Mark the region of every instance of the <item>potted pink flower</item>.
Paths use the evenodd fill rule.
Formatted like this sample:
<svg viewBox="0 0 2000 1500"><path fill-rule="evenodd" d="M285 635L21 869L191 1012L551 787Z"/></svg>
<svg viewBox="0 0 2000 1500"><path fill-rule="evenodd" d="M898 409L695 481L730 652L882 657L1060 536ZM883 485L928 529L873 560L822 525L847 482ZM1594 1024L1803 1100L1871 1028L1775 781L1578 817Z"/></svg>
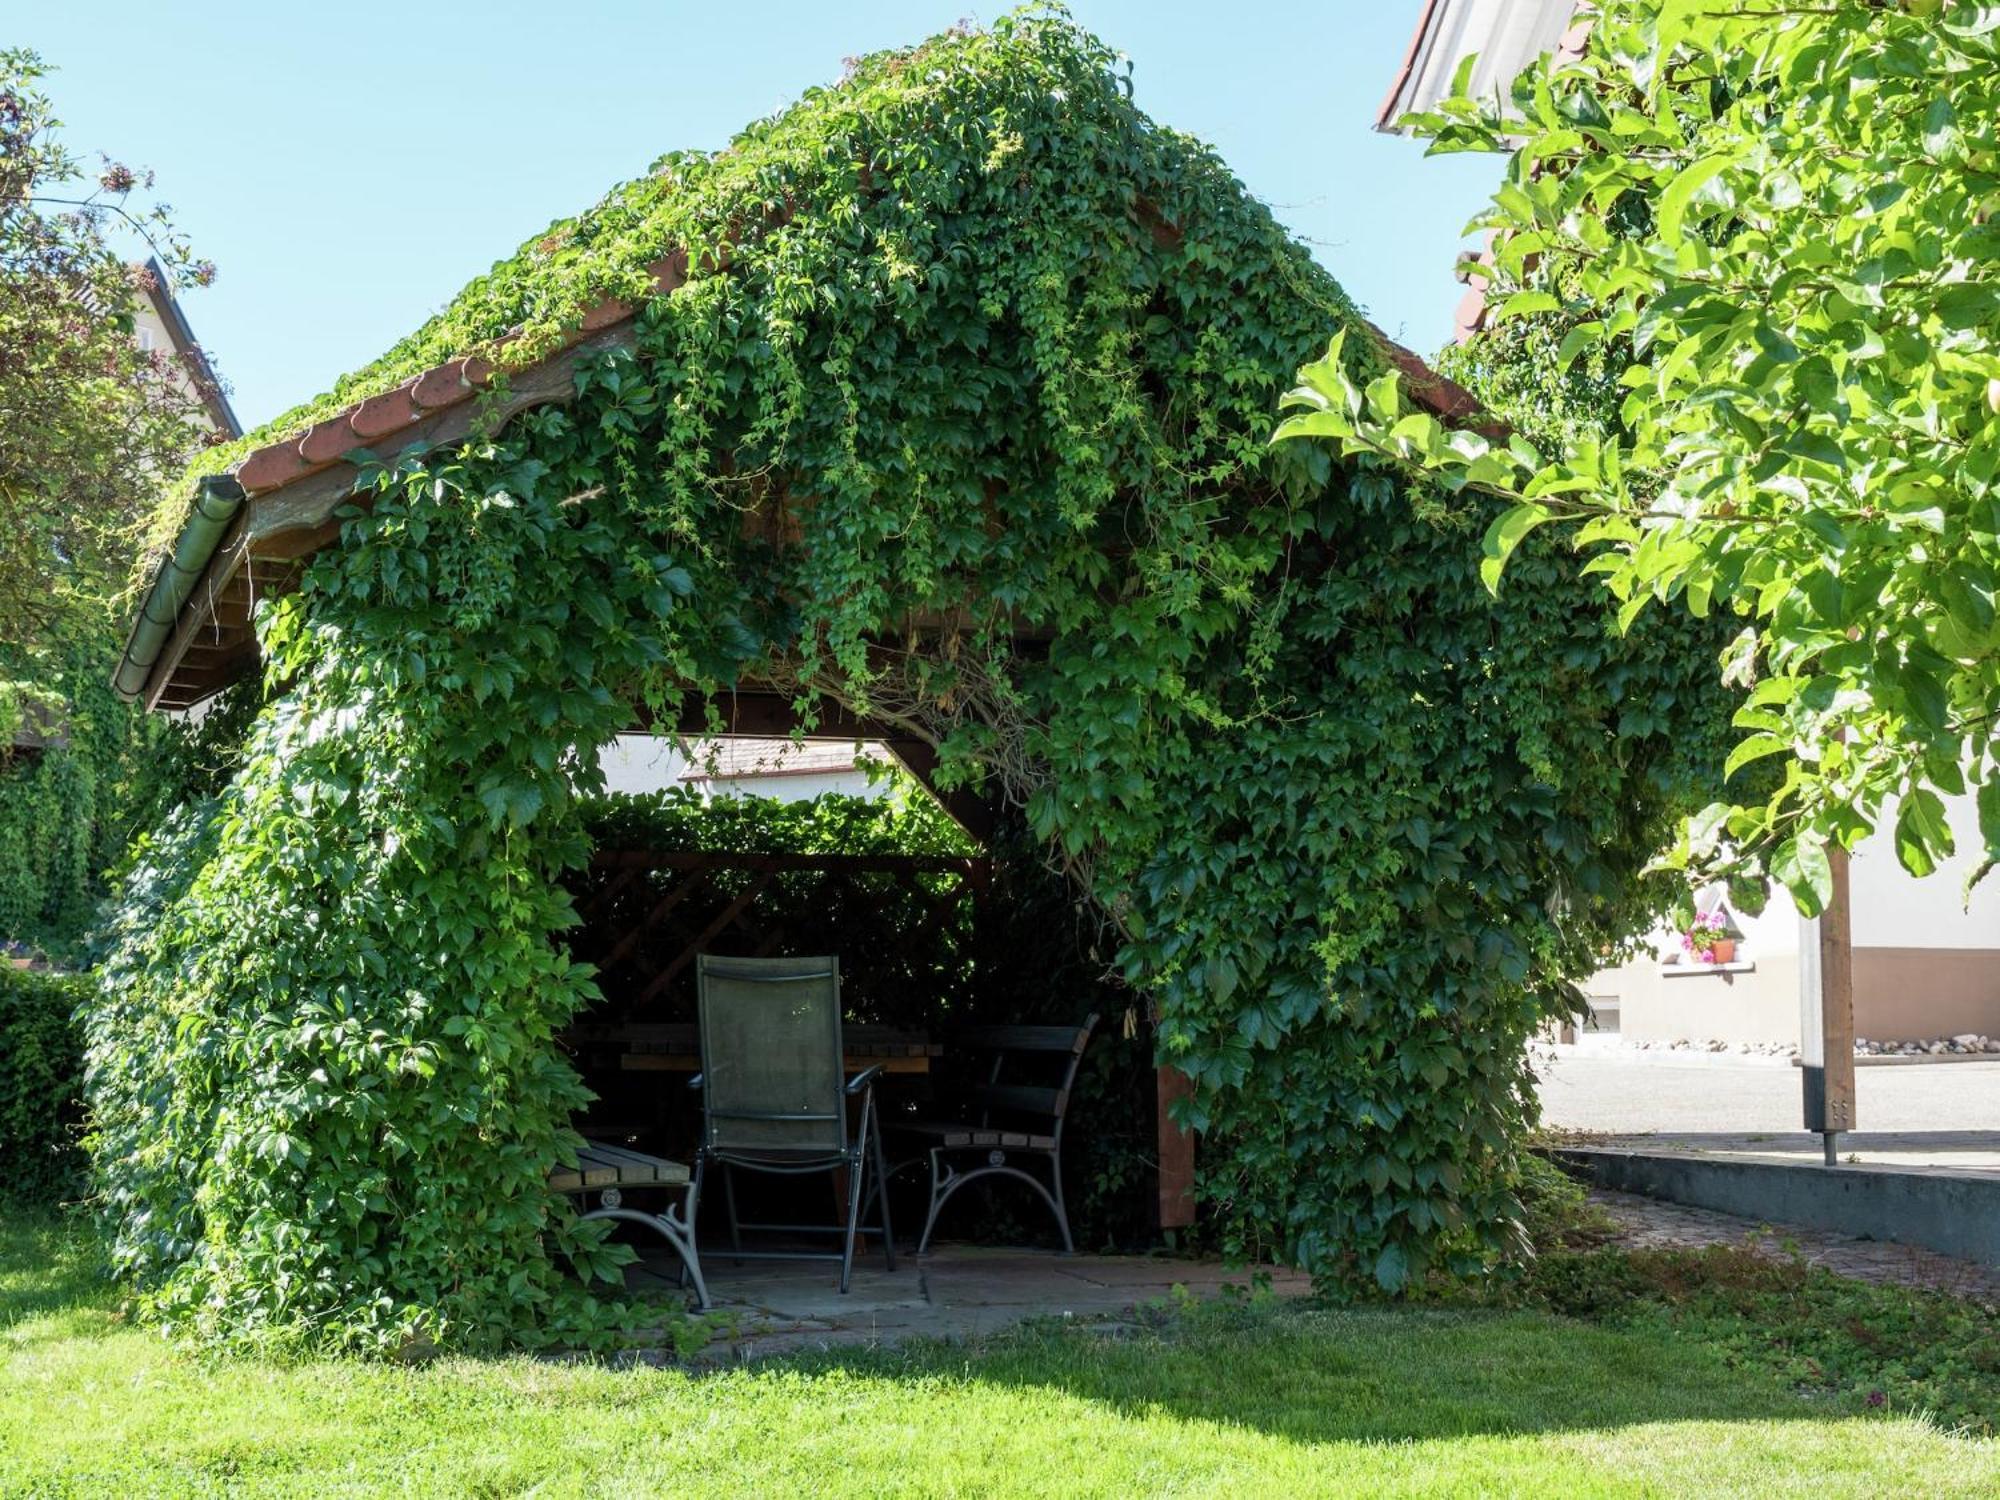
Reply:
<svg viewBox="0 0 2000 1500"><path fill-rule="evenodd" d="M1740 935L1733 927L1724 911L1719 909L1697 916L1682 935L1682 946L1693 962L1704 964L1726 964L1734 962L1737 939Z"/></svg>

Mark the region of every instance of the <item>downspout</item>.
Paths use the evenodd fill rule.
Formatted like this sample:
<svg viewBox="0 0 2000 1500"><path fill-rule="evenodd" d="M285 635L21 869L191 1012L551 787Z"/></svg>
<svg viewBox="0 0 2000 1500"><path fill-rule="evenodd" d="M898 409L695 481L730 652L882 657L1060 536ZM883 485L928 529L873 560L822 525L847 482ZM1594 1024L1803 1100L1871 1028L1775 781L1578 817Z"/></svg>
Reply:
<svg viewBox="0 0 2000 1500"><path fill-rule="evenodd" d="M247 496L233 476L219 475L199 479L193 512L177 537L172 553L162 562L138 614L113 679L114 689L128 702L141 696L171 630Z"/></svg>

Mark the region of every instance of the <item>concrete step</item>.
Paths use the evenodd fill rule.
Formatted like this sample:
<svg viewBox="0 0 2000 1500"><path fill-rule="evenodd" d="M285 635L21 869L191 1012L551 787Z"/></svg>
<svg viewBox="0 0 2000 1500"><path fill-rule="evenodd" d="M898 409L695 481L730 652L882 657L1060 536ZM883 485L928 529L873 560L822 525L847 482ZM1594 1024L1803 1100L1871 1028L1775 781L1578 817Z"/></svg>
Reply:
<svg viewBox="0 0 2000 1500"><path fill-rule="evenodd" d="M1550 1149L1552 1159L1599 1187L1710 1209L1766 1223L1801 1225L1858 1237L1914 1245L1991 1267L2000 1267L2000 1174L1935 1167L1886 1166L1774 1160L1627 1146L1561 1146Z"/></svg>

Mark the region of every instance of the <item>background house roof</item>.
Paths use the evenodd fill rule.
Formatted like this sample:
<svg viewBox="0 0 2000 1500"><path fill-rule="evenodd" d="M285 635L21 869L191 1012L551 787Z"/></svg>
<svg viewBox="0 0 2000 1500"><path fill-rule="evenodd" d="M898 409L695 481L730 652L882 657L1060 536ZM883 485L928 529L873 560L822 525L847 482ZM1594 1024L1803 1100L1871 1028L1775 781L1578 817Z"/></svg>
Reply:
<svg viewBox="0 0 2000 1500"><path fill-rule="evenodd" d="M1477 54L1470 82L1473 94L1504 96L1511 82L1534 57L1559 49L1579 9L1577 0L1427 0L1408 50L1378 113L1376 129L1401 134L1396 123L1406 112L1429 110L1448 94L1457 67L1468 54Z"/></svg>
<svg viewBox="0 0 2000 1500"><path fill-rule="evenodd" d="M169 276L156 258L148 258L139 281L146 301L162 326L192 385L217 430L231 440L242 437L244 431L212 366L192 330L173 293Z"/></svg>
<svg viewBox="0 0 2000 1500"><path fill-rule="evenodd" d="M692 783L713 783L787 776L822 776L856 771L864 761L886 761L886 753L876 746L851 740L810 739L801 741L737 737L718 739L701 746L680 780Z"/></svg>

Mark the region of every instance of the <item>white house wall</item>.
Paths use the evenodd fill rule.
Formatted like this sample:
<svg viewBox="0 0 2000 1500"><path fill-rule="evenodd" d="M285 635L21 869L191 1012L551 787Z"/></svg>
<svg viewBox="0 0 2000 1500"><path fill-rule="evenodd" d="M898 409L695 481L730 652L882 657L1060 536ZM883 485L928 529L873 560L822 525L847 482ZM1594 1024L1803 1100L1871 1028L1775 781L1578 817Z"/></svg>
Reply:
<svg viewBox="0 0 2000 1500"><path fill-rule="evenodd" d="M1969 1033L2000 1036L2000 871L1976 889L1969 910L1962 900L1963 881L1975 862L1977 819L1971 797L1950 800L1946 810L1962 854L1922 881L1907 875L1893 852L1894 809L1882 818L1882 831L1858 848L1850 864L1856 1034L1875 1040L1916 1040ZM1650 937L1647 952L1632 962L1594 974L1582 988L1625 1040L1656 1042L1796 1043L1799 1039L1798 961L1802 936L1810 931L1783 890L1773 890L1762 915L1734 914L1740 931L1737 965L1728 968L1661 961L1679 952L1678 933L1664 925Z"/></svg>
<svg viewBox="0 0 2000 1500"><path fill-rule="evenodd" d="M1969 910L1961 900L1964 881L1977 864L1976 851L1980 849L1975 801L1968 796L1946 801L1947 817L1960 852L1931 876L1919 881L1906 874L1896 858L1892 836L1893 814L1883 816L1881 830L1861 846L1852 862L1850 884L1855 947L1966 949L2000 949L2000 870L1975 887Z"/></svg>
<svg viewBox="0 0 2000 1500"><path fill-rule="evenodd" d="M887 784L871 785L865 771L851 762L836 766L821 765L824 756L810 757L811 770L797 769L809 759L787 741L753 741L761 753L730 755L723 774L711 774L707 766L680 753L671 739L639 734L622 735L599 753L608 791L618 793L650 793L685 784L710 797L720 795L758 795L788 801L805 800L828 792L865 797L887 794ZM864 746L864 756L884 757L887 752Z"/></svg>

